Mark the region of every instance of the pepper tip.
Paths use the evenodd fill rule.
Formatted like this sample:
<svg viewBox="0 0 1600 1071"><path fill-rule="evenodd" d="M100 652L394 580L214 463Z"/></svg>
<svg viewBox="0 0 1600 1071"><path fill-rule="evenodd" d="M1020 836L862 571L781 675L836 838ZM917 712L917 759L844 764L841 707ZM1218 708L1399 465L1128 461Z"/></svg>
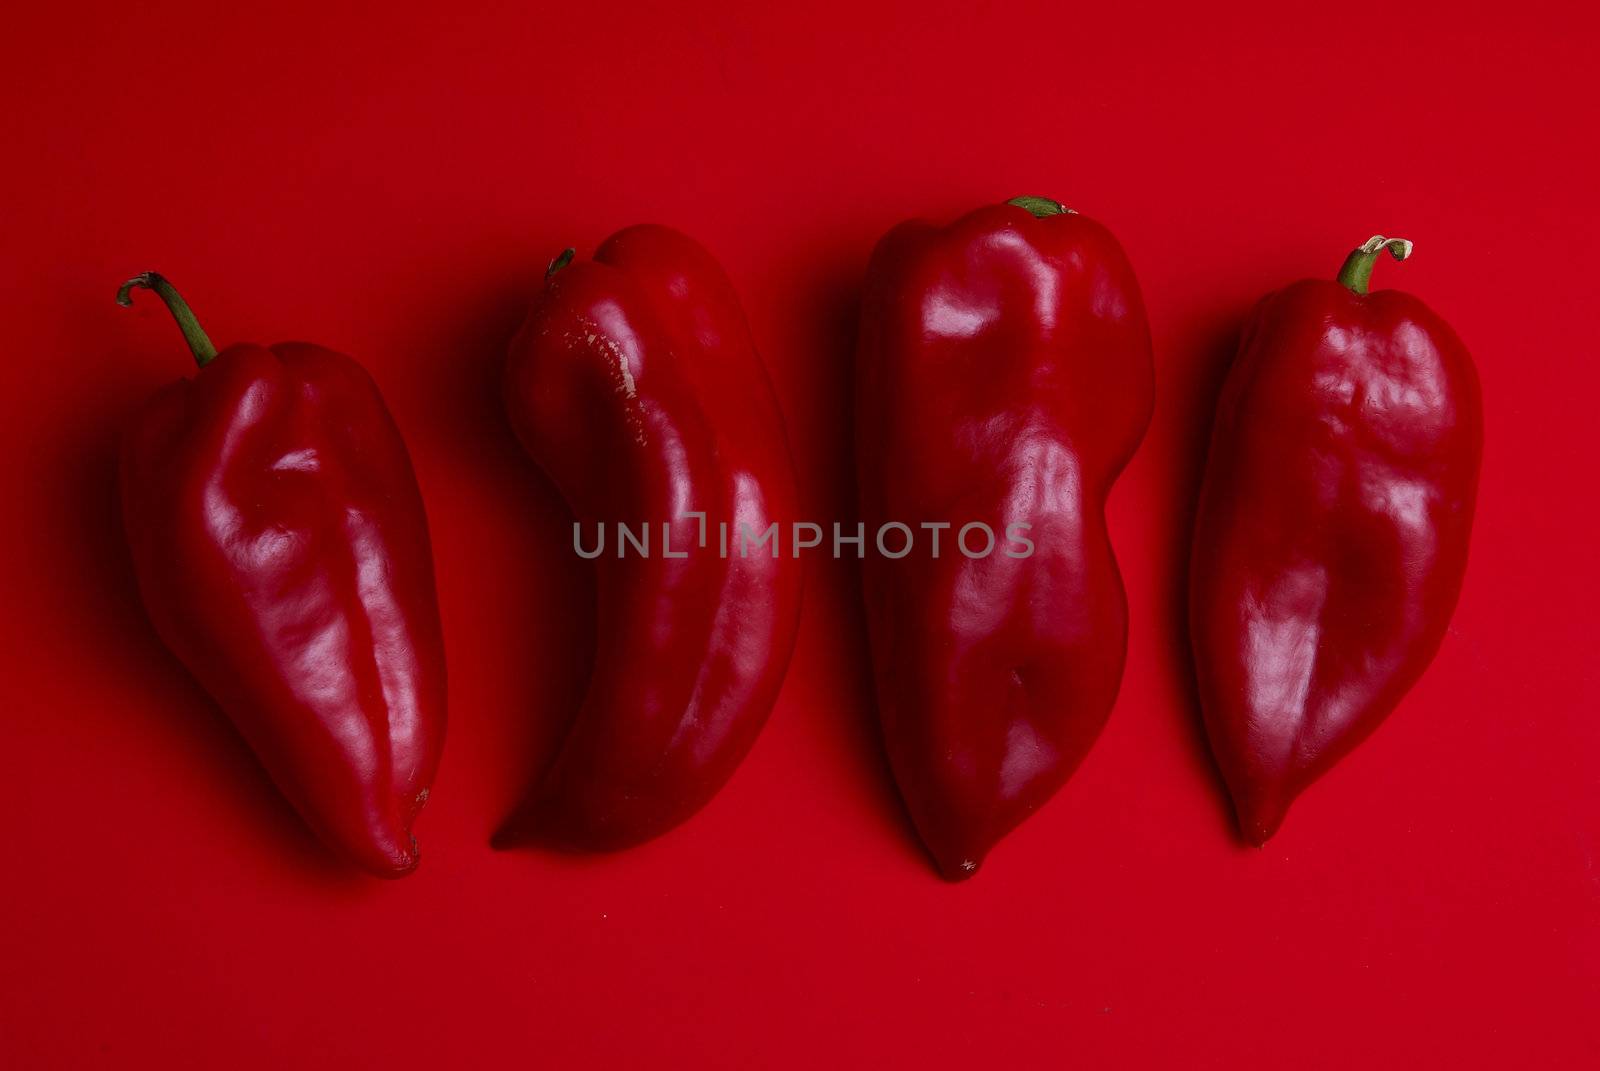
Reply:
<svg viewBox="0 0 1600 1071"><path fill-rule="evenodd" d="M1277 833L1286 815L1287 803L1280 803L1268 798L1243 796L1236 799L1236 810L1239 830L1243 838L1254 847L1261 848Z"/></svg>

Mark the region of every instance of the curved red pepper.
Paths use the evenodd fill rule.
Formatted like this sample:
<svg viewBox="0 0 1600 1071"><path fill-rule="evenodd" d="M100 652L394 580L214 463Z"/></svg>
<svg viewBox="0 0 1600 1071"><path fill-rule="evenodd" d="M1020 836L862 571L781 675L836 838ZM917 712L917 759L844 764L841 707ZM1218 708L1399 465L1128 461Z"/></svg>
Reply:
<svg viewBox="0 0 1600 1071"><path fill-rule="evenodd" d="M152 273L131 280L118 297L126 305L132 286L153 288L172 309L202 369L160 391L142 411L123 445L121 479L125 524L143 600L158 633L239 728L285 796L328 843L364 869L387 878L411 872L419 858L411 829L439 763L445 723L445 666L423 503L403 441L369 375L346 356L308 344L236 345L217 354L183 301L164 279Z"/></svg>
<svg viewBox="0 0 1600 1071"><path fill-rule="evenodd" d="M1199 508L1191 571L1191 632L1205 723L1247 839L1260 845L1276 831L1293 799L1373 731L1419 677L1440 646L1463 580L1481 449L1482 421L1478 379L1470 356L1450 327L1414 297L1395 291L1367 293L1373 262L1383 248L1403 260L1411 243L1376 237L1351 254L1338 281L1303 280L1267 297L1255 308L1221 396Z"/></svg>
<svg viewBox="0 0 1600 1071"><path fill-rule="evenodd" d="M968 878L994 844L1062 786L1098 736L1119 688L1126 648L1126 600L1105 525L1104 502L1113 482L1141 440L1154 406L1151 340L1135 276L1116 240L1102 226L1041 198L1020 198L1006 205L981 208L943 230L921 222L902 224L881 241L869 267L860 338L856 419L861 505L870 540L885 523L905 524L918 536L909 555L895 560L868 551L864 579L880 716L894 772L917 829L947 878ZM962 525L987 523L1005 547L1004 529L1026 523L1031 556L967 558L956 544ZM925 524L949 523L937 558ZM982 531L973 530L969 549L982 549ZM894 534L885 542L897 552L905 538Z"/></svg>
<svg viewBox="0 0 1600 1071"><path fill-rule="evenodd" d="M652 838L690 817L722 787L754 742L776 699L797 633L801 567L788 546L753 545L776 522L775 539L786 540L796 516L796 480L775 395L754 348L733 286L710 254L688 237L662 226L637 226L614 234L586 264L559 258L512 346L504 384L508 408L519 439L572 507L588 553L602 525L607 541L597 561L598 643L588 694L554 761L527 803L496 839L501 845L538 837L583 850L620 848ZM618 539L618 522L648 533L649 556ZM738 525L753 533L741 557ZM723 524L729 525L729 552L721 552Z"/></svg>

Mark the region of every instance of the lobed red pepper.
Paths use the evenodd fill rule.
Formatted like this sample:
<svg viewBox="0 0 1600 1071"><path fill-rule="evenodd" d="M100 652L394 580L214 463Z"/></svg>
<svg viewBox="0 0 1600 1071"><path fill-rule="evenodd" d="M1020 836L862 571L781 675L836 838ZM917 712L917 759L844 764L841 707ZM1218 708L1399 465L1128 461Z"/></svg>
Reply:
<svg viewBox="0 0 1600 1071"><path fill-rule="evenodd" d="M443 646L423 503L404 443L373 381L353 359L311 344L233 345L218 354L175 288L152 272L128 282L118 297L126 306L132 287L151 288L166 302L183 331L201 371L160 391L141 412L124 443L121 467L122 511L143 601L159 635L233 720L287 799L329 844L365 870L390 878L414 869L419 853L411 830L439 764L445 726L446 686Z"/></svg>
<svg viewBox="0 0 1600 1071"><path fill-rule="evenodd" d="M612 544L597 559L597 649L589 689L553 764L496 840L503 845L537 838L582 849L617 849L657 836L694 814L722 787L754 742L777 697L798 630L802 563L772 541L741 554L739 528L780 540L797 518L796 481L778 405L731 283L713 257L694 240L662 226L635 226L612 235L587 263L559 257L512 345L505 377L505 400L518 437L588 530L622 524L651 542L649 551ZM722 552L724 524L735 536Z"/></svg>
<svg viewBox="0 0 1600 1071"><path fill-rule="evenodd" d="M868 554L863 576L881 723L895 777L919 833L947 879L973 875L992 846L1061 788L1101 732L1119 688L1126 650L1127 606L1104 519L1105 496L1143 437L1154 406L1151 340L1136 279L1118 243L1104 227L1045 198L1019 198L1009 204L981 208L944 229L920 222L903 223L881 241L869 265L858 352L856 435L861 512L868 526L948 524L941 553L924 537L902 559ZM1034 551L1022 558L1002 550L971 558L958 546L962 527L980 522L999 534L1022 524Z"/></svg>
<svg viewBox="0 0 1600 1071"><path fill-rule="evenodd" d="M1264 298L1251 317L1221 395L1199 507L1191 568L1191 633L1206 727L1246 838L1259 845L1276 832L1294 798L1372 732L1416 682L1439 648L1458 598L1464 575L1482 445L1481 392L1472 359L1452 329L1418 299L1396 291L1368 292L1374 261L1384 249L1404 260L1411 243L1378 236L1352 252L1336 281L1303 280Z"/></svg>

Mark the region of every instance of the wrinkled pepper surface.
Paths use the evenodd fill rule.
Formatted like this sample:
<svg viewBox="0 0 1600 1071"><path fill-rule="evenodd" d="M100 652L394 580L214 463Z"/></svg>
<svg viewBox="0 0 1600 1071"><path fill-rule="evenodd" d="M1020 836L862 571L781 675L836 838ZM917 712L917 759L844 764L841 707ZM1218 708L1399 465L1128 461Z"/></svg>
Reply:
<svg viewBox="0 0 1600 1071"><path fill-rule="evenodd" d="M880 718L893 772L919 834L947 879L970 877L993 845L1062 787L1100 733L1117 694L1126 654L1127 602L1105 523L1105 497L1144 435L1154 403L1151 341L1139 288L1124 253L1106 228L1051 201L1022 198L977 210L947 228L909 221L880 241L869 266L859 339L856 432L861 512L870 533L891 522L910 526L919 538L903 559L868 552L863 575ZM981 522L1001 534L1022 523L1034 549L1026 558L1000 551L970 559L956 544L962 527Z"/></svg>
<svg viewBox="0 0 1600 1071"><path fill-rule="evenodd" d="M371 377L352 359L312 344L234 345L218 353L170 282L151 272L125 284L118 300L127 306L132 287L151 288L166 302L183 331L201 371L158 392L141 412L124 442L121 461L122 512L143 601L161 638L229 715L285 796L329 845L369 872L389 878L411 872L419 858L411 828L438 766L445 727L446 677L429 539L422 501L404 443Z"/></svg>
<svg viewBox="0 0 1600 1071"><path fill-rule="evenodd" d="M801 594L801 561L772 540L741 554L738 526L782 542L796 517L796 483L782 417L732 284L712 256L696 242L664 226L634 226L611 236L586 263L558 257L511 348L503 388L513 427L530 456L550 478L576 517L574 547L592 551L596 531L609 540L595 559L597 642L586 696L548 771L495 838L502 846L531 840L584 851L622 848L659 835L694 814L723 786L754 742L777 697L796 636ZM623 543L617 523L648 543Z"/></svg>
<svg viewBox="0 0 1600 1071"><path fill-rule="evenodd" d="M1249 321L1220 398L1199 508L1191 566L1191 634L1205 723L1246 839L1261 845L1278 829L1292 800L1375 729L1417 680L1438 650L1459 595L1465 569L1482 443L1481 392L1472 359L1452 329L1417 298L1395 291L1368 292L1374 261L1384 249L1403 260L1411 244L1378 236L1352 252L1336 281L1302 280L1262 299Z"/></svg>

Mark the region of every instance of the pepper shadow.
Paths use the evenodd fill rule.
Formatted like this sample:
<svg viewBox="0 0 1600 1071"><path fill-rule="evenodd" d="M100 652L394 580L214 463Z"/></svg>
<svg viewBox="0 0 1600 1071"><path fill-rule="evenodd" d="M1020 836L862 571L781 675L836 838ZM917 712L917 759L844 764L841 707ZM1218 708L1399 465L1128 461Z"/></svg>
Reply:
<svg viewBox="0 0 1600 1071"><path fill-rule="evenodd" d="M417 408L415 428L426 462L421 477L429 509L449 662L451 723L441 776L445 788L474 811L473 823L487 840L522 803L550 765L587 692L595 653L595 581L593 565L570 553L572 514L552 483L522 449L506 416L501 381L508 349L533 297L544 285L545 260L533 254L510 263L486 266L481 277L454 288L457 299L423 329L415 344L428 356L421 378L427 396Z"/></svg>
<svg viewBox="0 0 1600 1071"><path fill-rule="evenodd" d="M1232 835L1240 837L1230 795L1205 731L1189 625L1189 594L1192 541L1217 405L1239 344L1242 316L1230 316L1223 322L1203 326L1185 334L1204 339L1193 358L1183 365L1180 378L1161 387L1184 404L1172 421L1175 426L1169 445L1168 471L1172 474L1174 509L1167 552L1174 563L1169 591L1168 652L1184 683L1182 688L1189 701L1181 725L1199 765L1208 773L1220 806L1219 814Z"/></svg>
<svg viewBox="0 0 1600 1071"><path fill-rule="evenodd" d="M808 358L793 363L808 377L799 387L809 405L798 422L805 439L793 443L801 481L803 514L825 524L835 520L849 533L860 520L855 447L855 370L865 258L853 248L833 250L822 259L816 283L801 290L812 298L795 311L795 324ZM812 638L831 646L847 696L825 708L842 750L853 759L854 773L907 859L924 868L932 865L895 783L879 718L862 583L862 561L856 556L832 557L830 533L808 561L808 620L827 636Z"/></svg>

